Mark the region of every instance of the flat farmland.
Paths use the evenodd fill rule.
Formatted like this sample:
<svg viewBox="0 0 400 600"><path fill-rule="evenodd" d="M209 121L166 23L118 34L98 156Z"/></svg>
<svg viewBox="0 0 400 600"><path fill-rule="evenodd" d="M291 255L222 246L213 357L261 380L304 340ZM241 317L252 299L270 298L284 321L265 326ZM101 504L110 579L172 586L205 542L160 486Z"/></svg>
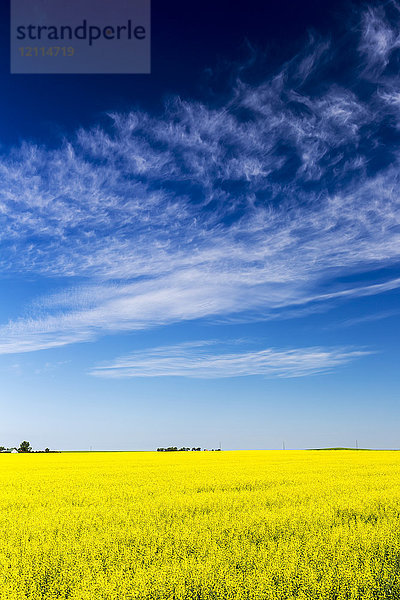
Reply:
<svg viewBox="0 0 400 600"><path fill-rule="evenodd" d="M80 453L0 455L0 599L143 600L195 600L384 599L400 599L400 451L249 451L245 452L184 452Z"/></svg>

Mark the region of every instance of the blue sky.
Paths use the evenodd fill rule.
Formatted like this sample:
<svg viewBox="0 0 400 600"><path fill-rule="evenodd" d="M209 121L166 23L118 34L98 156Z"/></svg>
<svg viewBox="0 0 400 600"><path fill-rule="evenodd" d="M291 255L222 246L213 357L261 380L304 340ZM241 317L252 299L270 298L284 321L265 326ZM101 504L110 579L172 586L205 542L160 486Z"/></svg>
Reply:
<svg viewBox="0 0 400 600"><path fill-rule="evenodd" d="M0 230L0 312L1 444L9 446L28 438L35 448L86 449L149 449L169 445L240 448L294 448L340 445L384 448L400 446L398 396L399 266L400 6L395 3L278 3L251 3L245 16L222 3L211 19L207 2L195 19L180 2L169 11L153 3L153 67L151 76L10 76L4 55L1 63ZM4 14L2 39L6 41L7 18Z"/></svg>

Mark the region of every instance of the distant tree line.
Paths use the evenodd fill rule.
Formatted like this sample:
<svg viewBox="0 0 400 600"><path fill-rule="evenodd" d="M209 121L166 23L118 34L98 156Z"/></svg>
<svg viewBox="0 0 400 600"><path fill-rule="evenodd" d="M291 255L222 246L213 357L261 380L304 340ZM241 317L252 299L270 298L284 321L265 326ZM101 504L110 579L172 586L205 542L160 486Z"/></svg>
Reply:
<svg viewBox="0 0 400 600"><path fill-rule="evenodd" d="M48 449L50 448L45 448L45 450L33 451L30 442L29 442L25 440L21 442L19 448L15 447L7 448L3 446L0 446L0 452L7 453L15 452L22 453L53 453L58 451L55 451Z"/></svg>
<svg viewBox="0 0 400 600"><path fill-rule="evenodd" d="M174 446L175 447L166 447L168 448L161 447L157 448L157 451L160 452L182 451L200 451L201 449L200 447L196 448L195 447L191 448L187 447L183 447L179 448Z"/></svg>
<svg viewBox="0 0 400 600"><path fill-rule="evenodd" d="M193 448L186 447L182 447L178 449L177 447L168 447L166 448L162 447L158 447L160 448L157 448L157 452L163 452L182 451L202 451L201 447L191 447ZM215 450L220 452L221 448L220 448L219 448ZM214 449L211 450L214 451Z"/></svg>

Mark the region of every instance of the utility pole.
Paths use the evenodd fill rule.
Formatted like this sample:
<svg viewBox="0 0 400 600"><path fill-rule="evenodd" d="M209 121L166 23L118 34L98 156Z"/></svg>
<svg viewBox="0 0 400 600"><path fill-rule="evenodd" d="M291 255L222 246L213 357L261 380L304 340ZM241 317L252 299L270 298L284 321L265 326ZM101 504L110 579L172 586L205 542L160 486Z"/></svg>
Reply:
<svg viewBox="0 0 400 600"><path fill-rule="evenodd" d="M283 441L282 448L284 451L285 449L285 441Z"/></svg>

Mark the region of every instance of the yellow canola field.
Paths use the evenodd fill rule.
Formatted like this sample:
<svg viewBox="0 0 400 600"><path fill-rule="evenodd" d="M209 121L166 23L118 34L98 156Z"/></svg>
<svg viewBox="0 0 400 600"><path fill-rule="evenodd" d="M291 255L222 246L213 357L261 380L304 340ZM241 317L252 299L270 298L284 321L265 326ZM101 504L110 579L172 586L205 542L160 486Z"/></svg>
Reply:
<svg viewBox="0 0 400 600"><path fill-rule="evenodd" d="M352 451L254 451L248 452L101 453L77 453L18 455L0 455L0 600L68 599L73 600L129 600L133 599L182 600L400 599L400 452Z"/></svg>

